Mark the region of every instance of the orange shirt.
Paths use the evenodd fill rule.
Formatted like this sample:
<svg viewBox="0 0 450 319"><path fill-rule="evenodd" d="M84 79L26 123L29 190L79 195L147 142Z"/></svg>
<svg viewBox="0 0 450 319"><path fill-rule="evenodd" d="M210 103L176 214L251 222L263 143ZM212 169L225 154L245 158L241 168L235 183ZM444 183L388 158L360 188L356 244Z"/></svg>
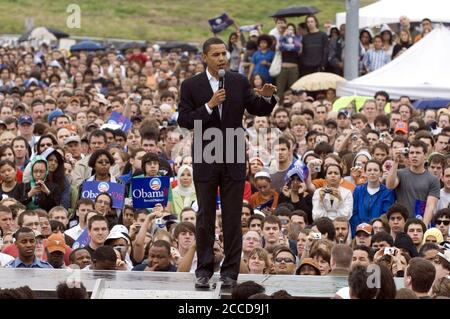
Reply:
<svg viewBox="0 0 450 319"><path fill-rule="evenodd" d="M250 205L254 208L260 205L265 203L271 199L264 199L259 191L255 193L250 197ZM276 208L278 204L278 200L279 196L275 189L271 189L271 198L273 198L273 202L271 206L272 210Z"/></svg>

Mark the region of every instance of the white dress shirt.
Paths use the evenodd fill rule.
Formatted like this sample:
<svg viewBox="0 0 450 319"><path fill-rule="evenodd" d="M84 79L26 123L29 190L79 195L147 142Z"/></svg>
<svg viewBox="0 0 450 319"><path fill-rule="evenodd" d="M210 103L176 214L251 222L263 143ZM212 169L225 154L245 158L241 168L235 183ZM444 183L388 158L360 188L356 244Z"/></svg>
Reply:
<svg viewBox="0 0 450 319"><path fill-rule="evenodd" d="M214 94L217 90L218 92L219 84L219 80L212 76L207 67L206 72L206 74L210 84L211 88ZM207 112L211 115L213 111L213 109L209 107L207 103L205 103L205 105ZM222 105L221 103L218 107L220 118L222 118ZM269 104L270 102L272 97L268 97L262 96ZM224 89L225 87L225 81L224 83Z"/></svg>

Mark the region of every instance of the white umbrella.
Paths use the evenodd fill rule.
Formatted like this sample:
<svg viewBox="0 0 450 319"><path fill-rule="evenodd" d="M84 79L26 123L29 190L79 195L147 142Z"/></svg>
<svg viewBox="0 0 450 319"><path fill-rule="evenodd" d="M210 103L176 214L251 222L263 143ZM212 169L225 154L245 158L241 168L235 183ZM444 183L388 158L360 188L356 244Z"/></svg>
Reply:
<svg viewBox="0 0 450 319"><path fill-rule="evenodd" d="M318 91L330 89L336 89L336 83L346 81L344 78L340 76L333 73L323 72L317 72L304 76L295 82L290 88L296 91L304 90L307 91Z"/></svg>
<svg viewBox="0 0 450 319"><path fill-rule="evenodd" d="M47 28L43 27L37 27L39 28L35 28L30 34L29 39L32 40L38 40L51 42L52 41L57 41L57 39L55 35L50 32Z"/></svg>

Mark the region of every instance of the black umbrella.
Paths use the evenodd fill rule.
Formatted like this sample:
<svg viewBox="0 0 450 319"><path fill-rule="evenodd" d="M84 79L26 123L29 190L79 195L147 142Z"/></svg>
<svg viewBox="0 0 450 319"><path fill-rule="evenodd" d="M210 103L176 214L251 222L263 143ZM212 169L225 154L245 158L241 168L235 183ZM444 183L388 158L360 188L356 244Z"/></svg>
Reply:
<svg viewBox="0 0 450 319"><path fill-rule="evenodd" d="M177 49L182 51L197 52L198 50L198 48L190 44L185 42L180 42L174 41L172 42L167 42L164 44L160 45L160 49L163 51L168 51Z"/></svg>
<svg viewBox="0 0 450 319"><path fill-rule="evenodd" d="M54 28L48 27L47 26L47 30L54 35L55 35L55 37L59 39L62 38L68 38L70 35L60 30Z"/></svg>
<svg viewBox="0 0 450 319"><path fill-rule="evenodd" d="M132 41L134 42L127 42L121 45L120 48L121 51L125 51L129 49L138 47L138 48L142 49L146 49L147 47L147 45L143 42L136 42Z"/></svg>
<svg viewBox="0 0 450 319"><path fill-rule="evenodd" d="M57 39L70 37L68 36L70 35L66 33L57 29L52 28L48 27L45 27L48 31L54 35ZM31 34L34 29L31 30L26 32L19 37L18 42L21 42L28 41Z"/></svg>
<svg viewBox="0 0 450 319"><path fill-rule="evenodd" d="M307 7L303 7L294 6L285 8L279 10L270 17L272 17L276 18L287 17L295 17L308 15L313 14L320 12L320 10L313 6Z"/></svg>

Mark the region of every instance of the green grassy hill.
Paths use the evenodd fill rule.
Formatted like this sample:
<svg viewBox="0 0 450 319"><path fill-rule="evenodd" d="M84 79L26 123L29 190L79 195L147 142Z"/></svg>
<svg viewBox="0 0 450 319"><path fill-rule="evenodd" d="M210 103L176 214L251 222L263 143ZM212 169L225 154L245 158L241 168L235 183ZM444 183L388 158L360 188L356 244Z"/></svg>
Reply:
<svg viewBox="0 0 450 319"><path fill-rule="evenodd" d="M268 16L280 8L295 5L313 5L322 10L318 15L321 24L328 19L334 21L336 12L345 11L345 0L318 0L304 1L282 0L205 0L132 0L128 1L120 0L82 0L78 1L68 0L0 0L0 33L21 33L25 31L25 19L31 16L34 20L34 27L43 25L59 29L72 35L85 36L108 37L155 41L160 40L178 40L199 42L211 35L207 20L226 12L241 25L263 23L263 29L268 32L273 26L273 20ZM66 20L69 15L66 11L67 6L72 3L77 3L81 9L81 29L69 29L66 25ZM360 0L361 6L374 2L374 0ZM303 18L293 18L289 20L295 23L303 21ZM225 37L231 31L227 30L221 36Z"/></svg>

